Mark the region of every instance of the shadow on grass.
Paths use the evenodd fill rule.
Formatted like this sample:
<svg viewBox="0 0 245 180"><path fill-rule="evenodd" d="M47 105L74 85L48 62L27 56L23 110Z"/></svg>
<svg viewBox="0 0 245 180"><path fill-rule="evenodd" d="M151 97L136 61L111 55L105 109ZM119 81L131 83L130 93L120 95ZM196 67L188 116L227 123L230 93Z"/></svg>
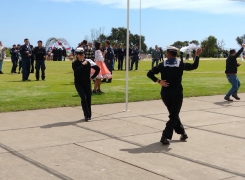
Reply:
<svg viewBox="0 0 245 180"><path fill-rule="evenodd" d="M21 80L17 81L5 81L8 82L18 82L25 83L30 82L34 82L34 80L32 81L24 81Z"/></svg>
<svg viewBox="0 0 245 180"><path fill-rule="evenodd" d="M169 145L163 145L159 142L158 142L156 143L155 143L145 146L137 148L129 149L122 149L119 151L128 151L126 152L134 154L147 153L158 153L167 152L171 151L172 148L169 148ZM170 144L172 142L171 140Z"/></svg>
<svg viewBox="0 0 245 180"><path fill-rule="evenodd" d="M43 129L48 128L61 127L68 126L72 126L78 123L82 123L86 122L86 121L82 119L83 120L79 120L70 122L62 122L50 124L39 127L41 128L45 128Z"/></svg>
<svg viewBox="0 0 245 180"><path fill-rule="evenodd" d="M72 82L65 84L60 84L63 85L74 85L74 82Z"/></svg>

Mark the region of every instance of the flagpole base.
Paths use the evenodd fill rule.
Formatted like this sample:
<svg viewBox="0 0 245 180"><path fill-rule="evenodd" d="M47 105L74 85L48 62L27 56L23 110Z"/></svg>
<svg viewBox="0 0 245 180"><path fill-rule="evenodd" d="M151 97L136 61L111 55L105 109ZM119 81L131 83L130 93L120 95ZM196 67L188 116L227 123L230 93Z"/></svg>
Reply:
<svg viewBox="0 0 245 180"><path fill-rule="evenodd" d="M123 110L123 112L130 112L130 110Z"/></svg>

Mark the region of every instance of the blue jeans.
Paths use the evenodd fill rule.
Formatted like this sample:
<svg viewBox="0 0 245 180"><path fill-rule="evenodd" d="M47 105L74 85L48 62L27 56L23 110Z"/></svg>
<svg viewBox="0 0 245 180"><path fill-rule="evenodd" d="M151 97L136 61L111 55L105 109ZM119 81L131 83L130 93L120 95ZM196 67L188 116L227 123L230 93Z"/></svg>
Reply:
<svg viewBox="0 0 245 180"><path fill-rule="evenodd" d="M31 58L22 58L22 80L28 80L30 72L30 68Z"/></svg>
<svg viewBox="0 0 245 180"><path fill-rule="evenodd" d="M4 60L0 59L0 71L2 71L2 67L3 61Z"/></svg>
<svg viewBox="0 0 245 180"><path fill-rule="evenodd" d="M241 83L240 83L239 79L238 79L236 74L232 75L227 75L227 78L229 82L230 82L232 86L228 93L227 92L226 97L229 97L234 94L237 94L237 92L239 88Z"/></svg>
<svg viewBox="0 0 245 180"><path fill-rule="evenodd" d="M159 59L152 59L152 69L154 66L155 61L156 62L156 66L158 66Z"/></svg>

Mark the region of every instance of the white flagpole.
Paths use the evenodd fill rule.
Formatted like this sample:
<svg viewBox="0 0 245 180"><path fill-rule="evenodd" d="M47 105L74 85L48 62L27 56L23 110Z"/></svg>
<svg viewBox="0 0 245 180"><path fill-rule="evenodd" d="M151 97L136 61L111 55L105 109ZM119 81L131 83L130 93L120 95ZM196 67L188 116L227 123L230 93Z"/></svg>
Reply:
<svg viewBox="0 0 245 180"><path fill-rule="evenodd" d="M127 41L126 49L127 47L126 52L126 106L125 111L128 111L128 79L129 63L129 12L130 4L130 0L127 0L127 39L126 43Z"/></svg>
<svg viewBox="0 0 245 180"><path fill-rule="evenodd" d="M141 53L141 0L140 1L140 31L139 44L139 49Z"/></svg>

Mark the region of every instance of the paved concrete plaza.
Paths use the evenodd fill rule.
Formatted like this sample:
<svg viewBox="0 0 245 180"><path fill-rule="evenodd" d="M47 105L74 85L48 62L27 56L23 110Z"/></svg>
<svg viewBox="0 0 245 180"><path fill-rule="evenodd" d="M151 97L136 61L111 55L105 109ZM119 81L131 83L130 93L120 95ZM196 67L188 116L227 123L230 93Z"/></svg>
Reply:
<svg viewBox="0 0 245 180"><path fill-rule="evenodd" d="M178 180L245 180L245 94L240 94L241 101L225 102L222 96L201 97L185 98L180 116L189 137L186 143L179 141L179 135L175 134L169 146L164 146L159 142L162 131L168 118L167 110L161 100L129 103L130 112L123 112L125 104L92 105L93 117L91 122L83 122L81 107L71 107L28 111L4 113L0 113L0 180L49 180L57 179L68 180L72 179L79 180L95 180L99 179L106 180L165 180L169 179Z"/></svg>

